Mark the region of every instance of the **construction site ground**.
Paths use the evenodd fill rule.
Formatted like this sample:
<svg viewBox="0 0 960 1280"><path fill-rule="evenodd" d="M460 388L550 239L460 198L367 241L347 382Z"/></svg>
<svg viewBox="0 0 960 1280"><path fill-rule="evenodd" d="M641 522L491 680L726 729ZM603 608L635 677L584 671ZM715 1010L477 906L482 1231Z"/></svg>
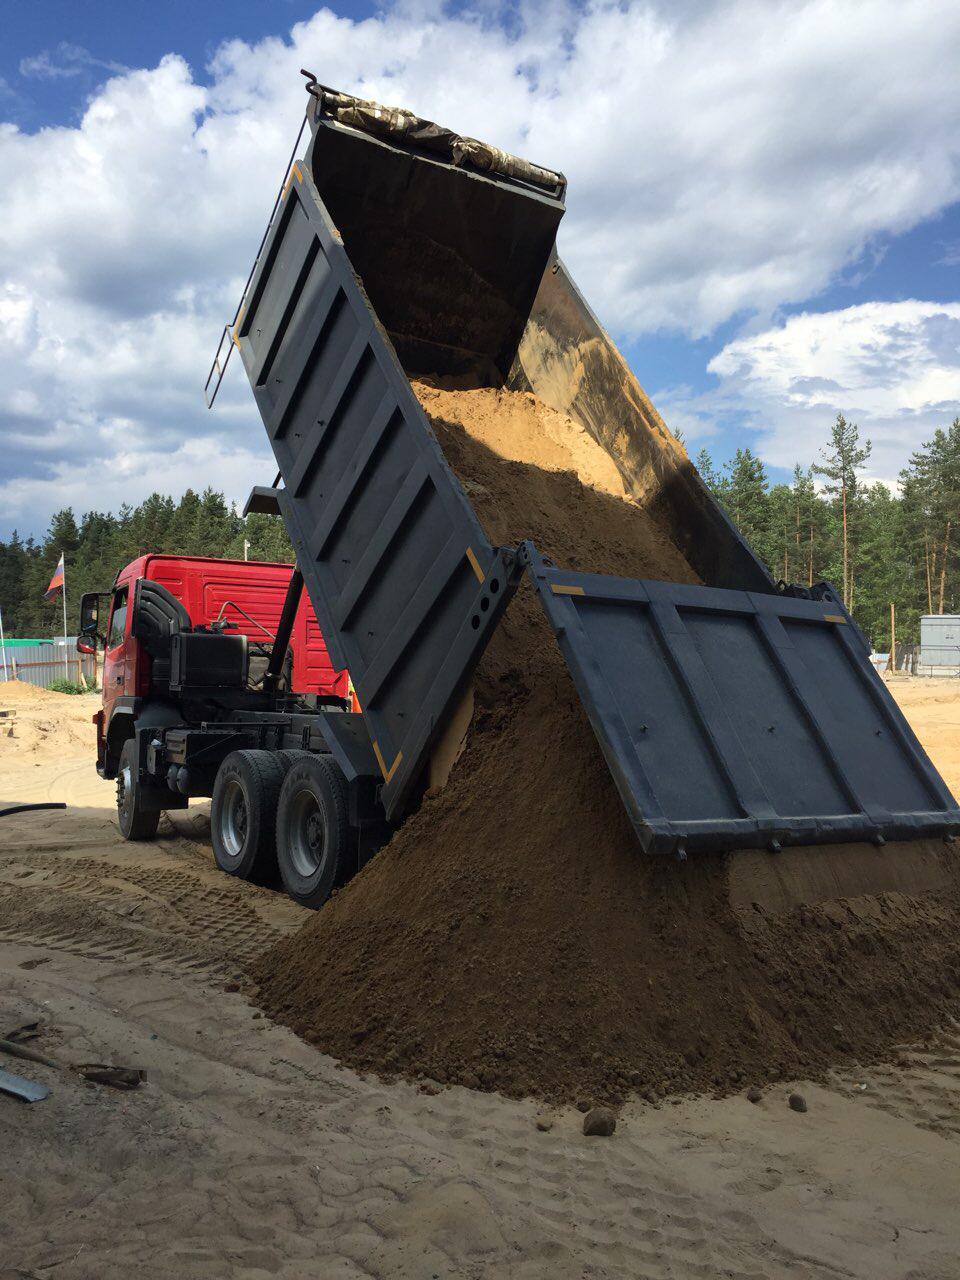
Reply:
<svg viewBox="0 0 960 1280"><path fill-rule="evenodd" d="M130 1093L86 1082L76 1073L0 1055L0 1067L48 1084L50 1097L28 1106L0 1093L0 1277L279 1277L552 1280L557 1277L847 1278L941 1280L960 1276L960 1031L946 1028L922 1045L903 1046L885 1064L835 1073L819 1083L776 1081L755 1104L745 1095L625 1102L613 1138L585 1138L580 1111L469 1090L360 1077L266 1018L242 993L248 962L304 923L305 913L280 894L231 880L213 867L206 803L164 819L156 843L127 845L116 834L112 787L93 770L93 696L71 697L0 685L0 707L17 713L0 720L0 804L64 800L64 811L24 813L0 819L0 1035L37 1020L42 1034L29 1046L68 1065L94 1061L141 1068L147 1080ZM960 791L960 681L895 680L890 686L953 792ZM807 1111L790 1109L793 1093L802 1094Z"/></svg>

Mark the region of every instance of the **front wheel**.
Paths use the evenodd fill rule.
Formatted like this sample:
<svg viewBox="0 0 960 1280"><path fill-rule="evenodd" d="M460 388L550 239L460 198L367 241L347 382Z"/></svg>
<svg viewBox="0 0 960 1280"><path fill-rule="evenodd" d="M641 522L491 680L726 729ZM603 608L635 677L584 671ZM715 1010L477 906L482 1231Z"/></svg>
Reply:
<svg viewBox="0 0 960 1280"><path fill-rule="evenodd" d="M156 809L144 809L142 805L142 790L139 777L139 763L136 737L131 737L124 742L121 752L116 782L116 793L119 829L124 839L131 841L147 840L155 837L161 813Z"/></svg>
<svg viewBox="0 0 960 1280"><path fill-rule="evenodd" d="M330 755L310 755L295 761L288 771L281 790L277 813L277 860L282 882L288 894L302 905L315 909L323 905L334 888L345 882L351 873L350 834L345 778Z"/></svg>

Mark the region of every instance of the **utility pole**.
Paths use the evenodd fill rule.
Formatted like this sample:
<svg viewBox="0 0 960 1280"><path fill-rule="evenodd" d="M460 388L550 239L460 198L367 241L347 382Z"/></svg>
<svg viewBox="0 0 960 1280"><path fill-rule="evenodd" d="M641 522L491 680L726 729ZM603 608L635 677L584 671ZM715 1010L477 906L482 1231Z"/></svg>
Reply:
<svg viewBox="0 0 960 1280"><path fill-rule="evenodd" d="M248 561L249 557L250 541L244 538L243 548L244 552L244 560Z"/></svg>
<svg viewBox="0 0 960 1280"><path fill-rule="evenodd" d="M65 578L65 554L62 550L61 556L64 566L64 572L61 590L63 617L64 659L65 678L69 681L69 670L67 650L67 620L66 601Z"/></svg>

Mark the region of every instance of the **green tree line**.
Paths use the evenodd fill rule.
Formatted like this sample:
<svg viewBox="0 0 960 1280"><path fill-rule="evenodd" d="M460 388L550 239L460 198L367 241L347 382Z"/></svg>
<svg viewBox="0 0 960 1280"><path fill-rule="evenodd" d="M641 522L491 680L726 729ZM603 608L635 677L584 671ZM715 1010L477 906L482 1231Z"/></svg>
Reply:
<svg viewBox="0 0 960 1280"><path fill-rule="evenodd" d="M695 460L703 478L775 578L808 585L826 578L834 584L877 650L886 650L890 637L890 603L896 606L898 643L918 641L921 614L960 612L960 418L924 443L901 473L898 495L881 483L867 484L861 478L871 450L856 426L839 414L819 462L805 469L797 464L790 484L771 484L762 461L748 448L740 449L719 469L704 449ZM138 506L125 506L116 514L88 512L78 520L71 509L56 512L42 541L14 536L0 544L0 606L7 635L47 637L61 628L60 602L42 598L62 550L65 554L69 628L75 628L80 593L109 588L118 570L142 553L154 551L241 559L246 539L251 559L291 562L294 554L280 519L259 515L242 518L220 493L209 488L200 493L189 489L178 502L155 493Z"/></svg>
<svg viewBox="0 0 960 1280"><path fill-rule="evenodd" d="M890 605L895 606L898 643L918 642L920 615L960 611L960 418L916 450L900 474L898 495L882 483L866 484L861 477L871 453L871 441L862 439L858 427L840 414L818 462L806 469L796 465L790 484L771 484L762 461L747 448L738 450L719 470L705 449L696 458L702 477L775 578L808 586L825 579L833 583L876 650L887 650L890 639Z"/></svg>
<svg viewBox="0 0 960 1280"><path fill-rule="evenodd" d="M136 557L149 551L243 559L246 539L249 559L292 563L294 553L281 521L274 517L253 514L243 519L221 494L209 488L200 493L188 489L179 501L155 493L138 506L123 506L117 514L88 512L78 520L70 508L56 512L42 541L19 537L16 531L7 542L0 541L0 610L6 635L45 638L62 631L62 609L59 598L46 602L43 597L62 551L65 555L68 623L71 634L77 629L80 596L84 591L109 590L118 571Z"/></svg>

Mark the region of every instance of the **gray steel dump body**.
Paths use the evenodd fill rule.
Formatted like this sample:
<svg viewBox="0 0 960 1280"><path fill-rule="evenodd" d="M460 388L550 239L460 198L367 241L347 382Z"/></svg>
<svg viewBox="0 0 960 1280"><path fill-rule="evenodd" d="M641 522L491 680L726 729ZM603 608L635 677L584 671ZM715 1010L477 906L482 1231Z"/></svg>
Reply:
<svg viewBox="0 0 960 1280"><path fill-rule="evenodd" d="M388 817L398 817L416 790L433 744L466 687L478 659L516 585L515 553L492 548L447 462L315 186L309 157L295 165L248 289L234 335L285 484L278 500L333 663L350 671L383 777L383 802ZM509 307L490 311L502 326L486 325L482 336L491 360L509 327L520 331ZM465 181L500 187L486 178L463 174ZM533 267L532 296L543 262Z"/></svg>
<svg viewBox="0 0 960 1280"><path fill-rule="evenodd" d="M432 748L457 706L524 568L530 574L642 845L652 851L904 837L960 830L960 811L869 663L859 632L839 605L784 596L711 496L555 257L554 236L564 207L558 194L458 167L324 119L314 102L310 111L312 145L290 173L233 329L284 483L276 495L333 662L351 672L382 779L384 811L396 821L419 797ZM441 451L407 375L452 372L464 381L529 388L580 421L614 458L629 487L656 515L707 586L695 587L566 573L544 562L535 547L493 548Z"/></svg>

